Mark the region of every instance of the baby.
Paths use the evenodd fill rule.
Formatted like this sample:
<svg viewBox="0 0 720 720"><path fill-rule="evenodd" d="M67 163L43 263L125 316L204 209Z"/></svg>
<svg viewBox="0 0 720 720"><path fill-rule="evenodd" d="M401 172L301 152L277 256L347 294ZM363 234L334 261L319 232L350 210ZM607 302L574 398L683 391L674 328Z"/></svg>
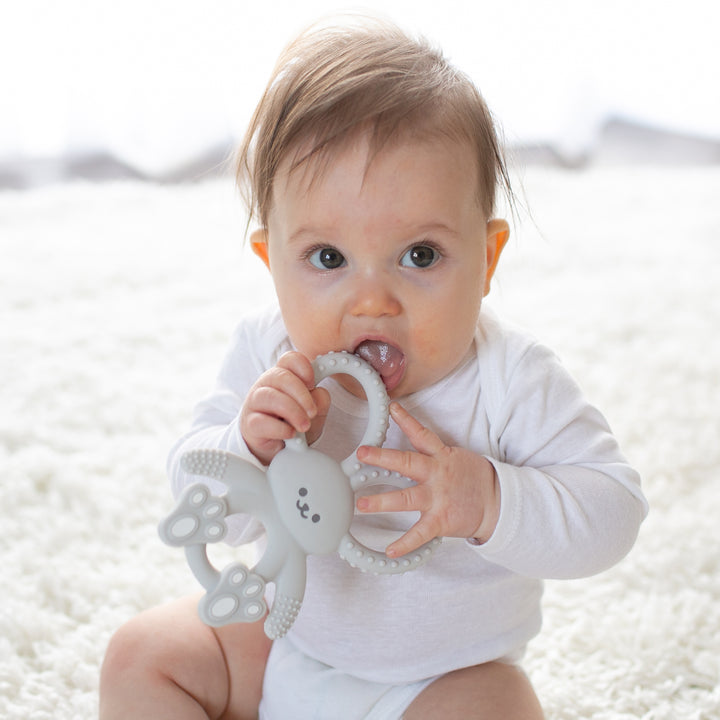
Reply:
<svg viewBox="0 0 720 720"><path fill-rule="evenodd" d="M120 629L110 644L101 679L101 718L264 718L270 720L542 718L540 703L519 665L526 645L540 631L542 578L572 578L600 572L620 560L632 546L647 509L636 472L628 466L605 421L548 349L501 322L481 307L509 234L507 221L494 217L497 189L511 193L492 118L476 86L433 49L385 23L366 21L339 28L319 27L304 34L284 52L252 120L239 156L237 172L258 227L251 235L252 247L270 269L278 303L240 320L213 393L197 406L192 427L169 454L169 473L175 494L199 479L183 472L178 458L190 448L223 448L263 466L299 431L316 447L340 461L354 450L368 419L362 388L348 376L337 376L314 388L312 359L331 350L357 353L377 369L392 399L391 424L384 448L360 447L359 460L411 477L415 485L357 496L353 531L366 543L400 557L438 535L445 539L425 566L399 577L358 573L336 555L309 556L304 606L288 635L270 645L260 622L211 628L199 621L194 597L145 612ZM250 517L235 516L230 533L235 544L262 538L262 527Z"/></svg>

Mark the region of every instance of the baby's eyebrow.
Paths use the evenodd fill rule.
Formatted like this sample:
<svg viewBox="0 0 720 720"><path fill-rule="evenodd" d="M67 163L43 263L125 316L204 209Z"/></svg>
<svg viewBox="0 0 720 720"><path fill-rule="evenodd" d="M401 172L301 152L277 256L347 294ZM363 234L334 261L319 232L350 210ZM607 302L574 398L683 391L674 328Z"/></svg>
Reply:
<svg viewBox="0 0 720 720"><path fill-rule="evenodd" d="M439 222L434 222L426 223L418 227L417 231L419 234L435 232L440 232L455 236L459 236L460 232L443 222L437 221Z"/></svg>
<svg viewBox="0 0 720 720"><path fill-rule="evenodd" d="M329 240L327 239L334 236L334 234L328 230L308 226L306 227L301 227L290 234L288 238L288 245L297 244L304 244L310 242L324 242Z"/></svg>
<svg viewBox="0 0 720 720"><path fill-rule="evenodd" d="M421 240L423 236L437 234L441 234L452 239L460 238L462 233L444 221L438 220L403 221L398 219L395 229L391 231L397 238L399 242ZM287 242L288 246L301 245L312 243L326 243L330 245L337 242L338 232L330 226L309 226L302 226L289 234Z"/></svg>

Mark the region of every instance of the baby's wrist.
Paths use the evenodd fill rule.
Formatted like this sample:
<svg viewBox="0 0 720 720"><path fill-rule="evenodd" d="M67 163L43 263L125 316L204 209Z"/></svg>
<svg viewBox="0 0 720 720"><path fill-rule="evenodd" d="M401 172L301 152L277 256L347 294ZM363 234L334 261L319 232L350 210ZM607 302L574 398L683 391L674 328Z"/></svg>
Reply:
<svg viewBox="0 0 720 720"><path fill-rule="evenodd" d="M500 512L500 488L497 474L493 465L484 457L488 473L483 475L480 481L483 487L482 498L482 519L477 529L468 540L472 545L481 545L487 542L492 536L498 524Z"/></svg>

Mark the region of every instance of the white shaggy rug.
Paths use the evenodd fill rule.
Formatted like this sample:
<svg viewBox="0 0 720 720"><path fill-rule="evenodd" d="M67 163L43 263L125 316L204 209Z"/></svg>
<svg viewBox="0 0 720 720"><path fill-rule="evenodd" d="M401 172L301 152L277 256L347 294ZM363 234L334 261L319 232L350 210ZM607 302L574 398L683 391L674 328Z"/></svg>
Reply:
<svg viewBox="0 0 720 720"><path fill-rule="evenodd" d="M216 180L174 188L139 184L69 185L0 195L0 717L10 720L85 720L96 716L98 670L110 633L141 609L198 589L179 551L161 545L155 524L172 507L163 471L167 448L188 422L191 407L212 382L237 313L271 295L262 265L241 249L244 218L230 181ZM634 551L617 567L593 579L547 583L544 632L531 644L526 665L551 720L709 720L720 716L720 169L625 167L576 172L528 169L523 185L534 219L523 218L491 296L496 308L552 344L607 416L642 476L652 509Z"/></svg>

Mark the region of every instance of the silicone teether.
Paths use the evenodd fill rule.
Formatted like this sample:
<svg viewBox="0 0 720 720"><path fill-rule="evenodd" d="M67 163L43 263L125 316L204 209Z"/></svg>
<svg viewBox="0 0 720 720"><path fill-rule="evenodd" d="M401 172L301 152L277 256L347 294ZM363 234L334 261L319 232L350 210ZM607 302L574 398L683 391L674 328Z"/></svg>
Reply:
<svg viewBox="0 0 720 720"><path fill-rule="evenodd" d="M292 625L301 607L306 581L306 555L311 554L328 554L336 551L353 567L378 574L402 573L420 566L429 558L438 538L402 558L390 559L384 553L364 546L349 532L354 513L354 490L380 482L384 484L410 484L409 480L394 473L361 464L354 451L340 463L307 445L304 435L298 434L272 461L265 472L236 455L220 450L193 450L182 455L181 464L187 472L221 480L228 488L227 493L216 498L202 482L185 488L175 509L159 526L160 537L169 545L185 547L189 567L207 592L199 606L200 617L211 626L253 621L265 616L267 607L263 598L266 583L275 582L276 598L265 621L265 632L271 638L282 637ZM349 374L361 383L369 402L369 421L360 444L379 446L383 445L388 425L389 401L382 379L366 361L345 351L319 356L313 364L316 383L334 374ZM208 560L206 545L225 538L227 530L224 518L235 513L252 513L264 526L267 533L267 549L252 571L241 563L233 563L220 572Z"/></svg>

